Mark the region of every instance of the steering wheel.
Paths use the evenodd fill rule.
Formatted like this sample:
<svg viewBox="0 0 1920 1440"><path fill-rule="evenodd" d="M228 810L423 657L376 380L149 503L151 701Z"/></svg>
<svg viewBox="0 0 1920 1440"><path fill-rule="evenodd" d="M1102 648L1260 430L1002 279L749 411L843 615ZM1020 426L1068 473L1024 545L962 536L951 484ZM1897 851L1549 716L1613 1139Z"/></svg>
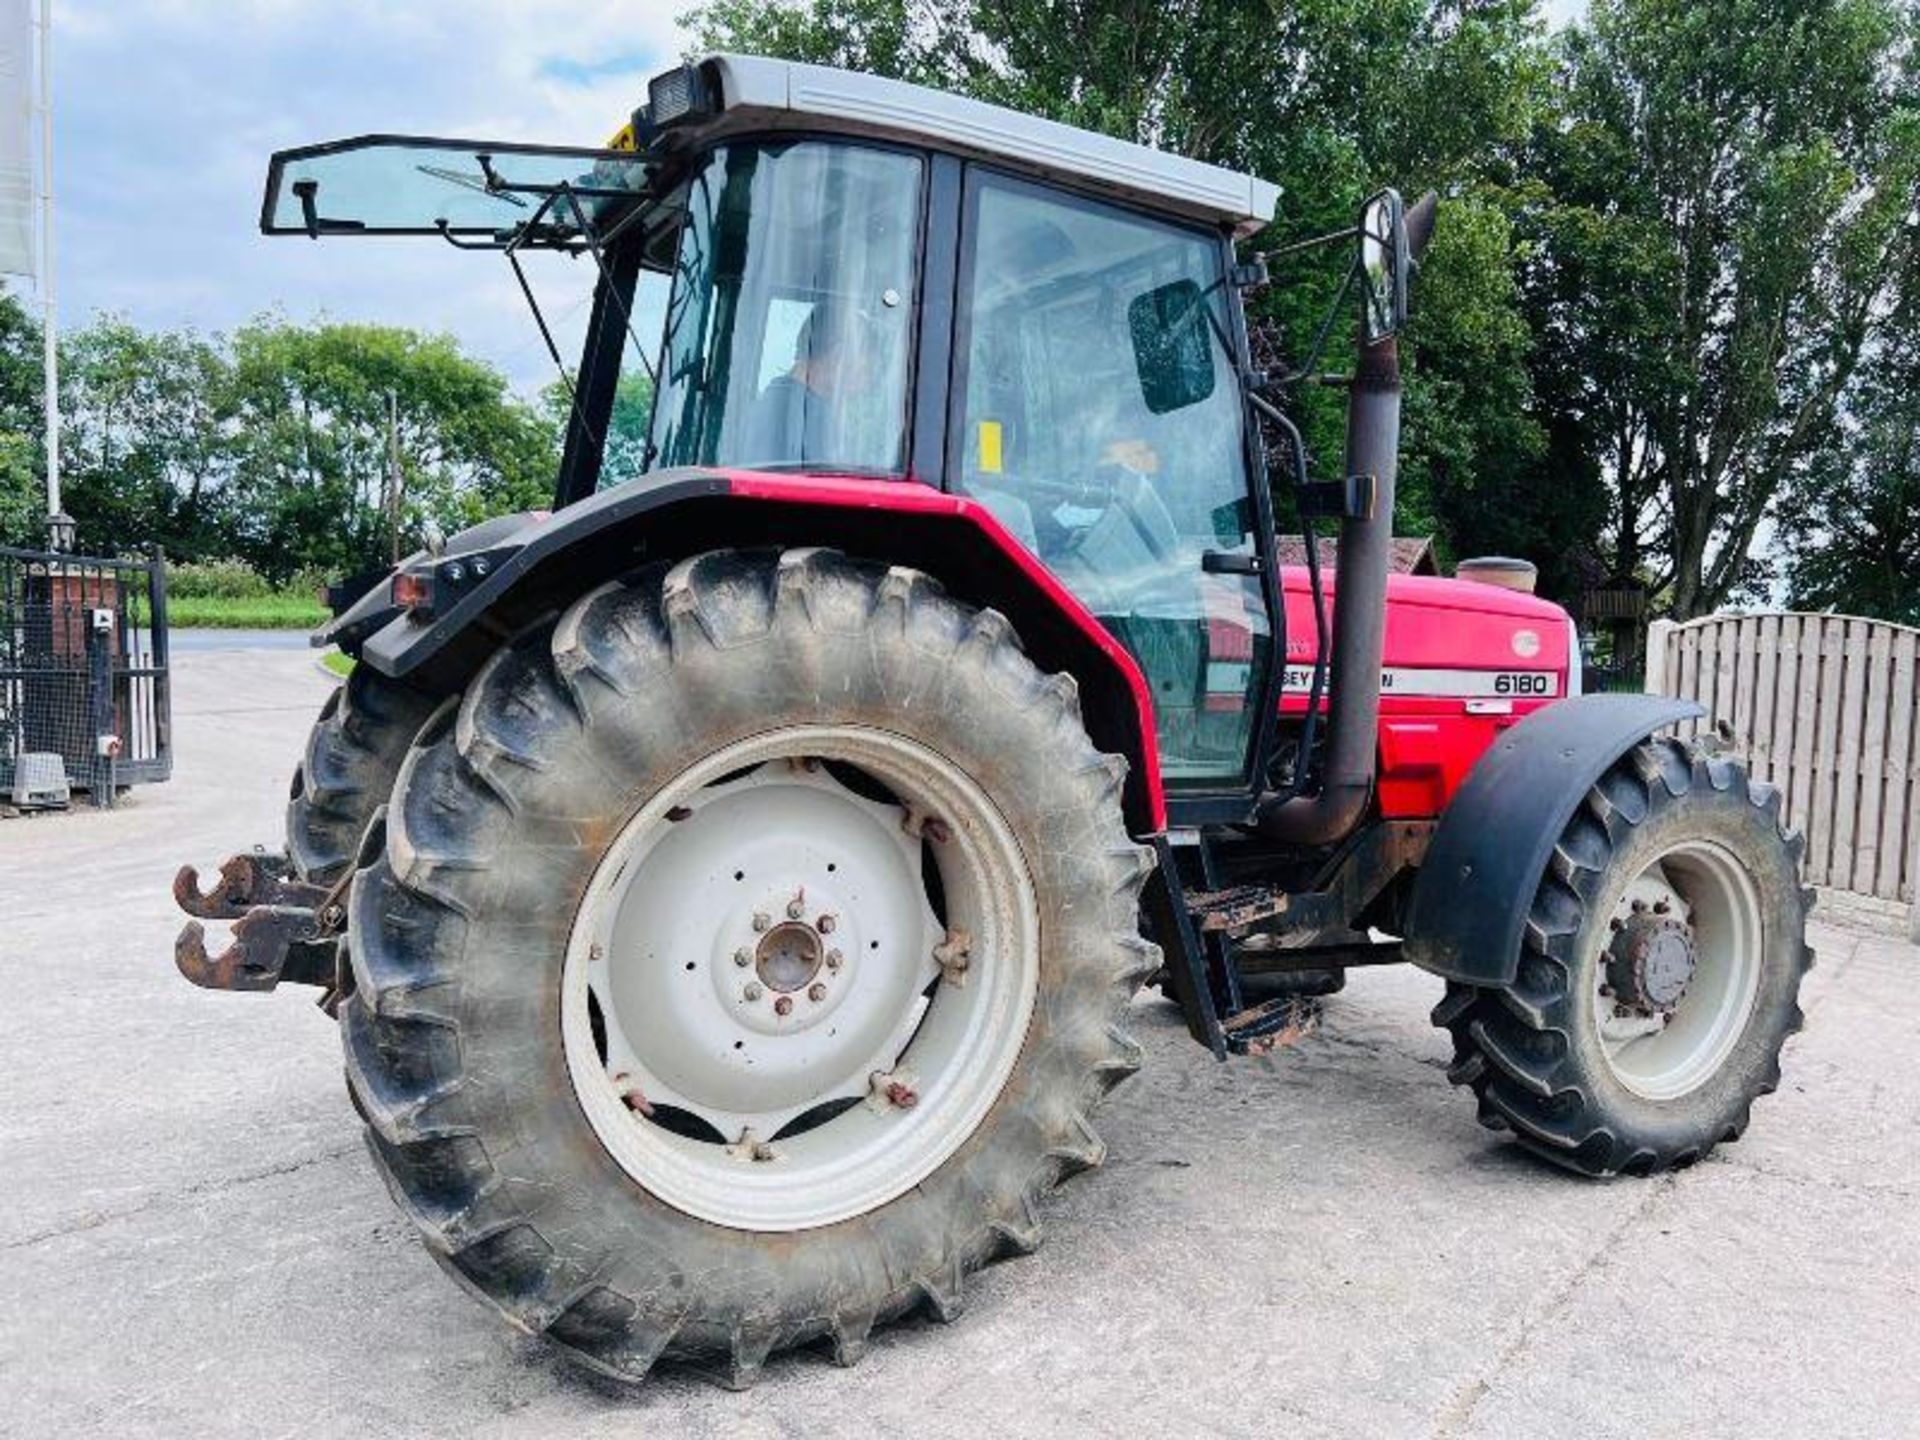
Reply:
<svg viewBox="0 0 1920 1440"><path fill-rule="evenodd" d="M1179 564L1177 527L1147 476L1115 463L1105 463L1070 481L1051 477L1022 477L1019 484L1036 498L1106 513L1117 511L1156 562L1171 568ZM1070 535L1056 553L1072 555L1099 526L1099 519L1084 526L1064 527Z"/></svg>

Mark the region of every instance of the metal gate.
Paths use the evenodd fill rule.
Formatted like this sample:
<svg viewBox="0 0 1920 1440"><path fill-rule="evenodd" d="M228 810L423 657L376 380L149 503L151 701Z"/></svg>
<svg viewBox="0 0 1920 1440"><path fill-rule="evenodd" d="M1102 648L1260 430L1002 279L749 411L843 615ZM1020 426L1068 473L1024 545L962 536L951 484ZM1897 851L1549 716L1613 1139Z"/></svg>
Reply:
<svg viewBox="0 0 1920 1440"><path fill-rule="evenodd" d="M115 786L166 780L172 771L165 562L156 550L150 560L115 560L0 547L0 803L31 798L63 770L67 785L90 792L97 804L111 804Z"/></svg>

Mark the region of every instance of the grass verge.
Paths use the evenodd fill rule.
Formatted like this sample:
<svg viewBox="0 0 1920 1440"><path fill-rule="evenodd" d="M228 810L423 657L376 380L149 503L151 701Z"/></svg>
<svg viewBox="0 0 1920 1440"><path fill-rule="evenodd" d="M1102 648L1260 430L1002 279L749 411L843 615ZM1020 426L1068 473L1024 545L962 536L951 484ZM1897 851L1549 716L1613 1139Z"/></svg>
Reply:
<svg viewBox="0 0 1920 1440"><path fill-rule="evenodd" d="M327 611L313 598L297 595L272 595L257 597L169 597L168 621L173 628L268 629L312 629L327 618Z"/></svg>

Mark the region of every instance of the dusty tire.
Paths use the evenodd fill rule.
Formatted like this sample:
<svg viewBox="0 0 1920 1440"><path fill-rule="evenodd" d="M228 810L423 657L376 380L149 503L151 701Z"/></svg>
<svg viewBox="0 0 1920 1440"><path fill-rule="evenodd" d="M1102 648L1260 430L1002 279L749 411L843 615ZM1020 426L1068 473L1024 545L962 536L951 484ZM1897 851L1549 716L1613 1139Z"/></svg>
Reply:
<svg viewBox="0 0 1920 1440"><path fill-rule="evenodd" d="M1553 1163L1591 1176L1652 1173L1688 1165L1744 1132L1754 1099L1777 1088L1783 1043L1802 1023L1797 991L1812 958L1803 936L1810 895L1797 878L1801 841L1781 824L1779 795L1729 759L1708 758L1677 739L1659 738L1635 746L1594 786L1563 833L1531 904L1516 981L1504 989L1451 984L1432 1017L1455 1042L1451 1080L1475 1092L1481 1121ZM1686 909L1687 954L1699 957L1671 1011L1625 1005L1608 955L1627 923L1662 924L1634 887L1647 885L1673 894L1673 910ZM1753 944L1731 939L1758 930Z"/></svg>
<svg viewBox="0 0 1920 1440"><path fill-rule="evenodd" d="M832 552L712 553L589 594L558 621L505 646L472 681L457 714L432 724L408 757L388 812L386 857L358 874L350 935L354 989L341 1015L348 1079L375 1161L431 1253L471 1294L596 1370L633 1381L661 1360L690 1363L735 1386L751 1382L769 1353L820 1340L845 1364L860 1355L872 1325L921 1306L945 1320L960 1310L964 1275L1003 1254L1029 1252L1041 1237L1035 1201L1064 1176L1099 1163L1104 1149L1087 1122L1094 1103L1139 1063L1122 1024L1128 1000L1159 954L1136 934L1137 898L1152 856L1128 838L1118 805L1124 765L1088 742L1071 680L1043 675L1022 655L1004 619L950 600L923 574L853 562ZM782 1233L712 1223L666 1203L618 1162L591 1120L563 1038L563 973L602 856L683 774L776 725L881 726L939 750L981 781L1017 838L1038 898L1038 997L1009 1074L983 1121L924 1180L865 1214Z"/></svg>
<svg viewBox="0 0 1920 1440"><path fill-rule="evenodd" d="M354 860L362 835L377 809L387 801L412 740L433 709L433 700L360 664L328 697L311 731L305 755L293 778L287 814L288 851L301 878L328 885L340 879Z"/></svg>

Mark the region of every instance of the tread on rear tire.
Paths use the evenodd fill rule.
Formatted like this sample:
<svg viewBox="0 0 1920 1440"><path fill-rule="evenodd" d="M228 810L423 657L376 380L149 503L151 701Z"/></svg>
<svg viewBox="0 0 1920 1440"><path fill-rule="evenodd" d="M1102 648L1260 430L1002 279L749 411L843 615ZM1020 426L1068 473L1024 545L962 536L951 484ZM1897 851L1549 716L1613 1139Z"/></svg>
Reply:
<svg viewBox="0 0 1920 1440"><path fill-rule="evenodd" d="M1125 765L1087 740L1071 678L1041 674L1024 656L1004 618L951 600L924 574L808 551L706 554L599 589L502 648L408 754L387 814L385 856L356 876L349 936L353 984L341 1014L348 1080L376 1165L432 1255L470 1294L602 1374L637 1381L659 1360L689 1363L736 1387L751 1383L770 1353L822 1341L843 1364L860 1356L872 1326L920 1307L945 1320L960 1311L966 1274L1002 1255L1030 1251L1041 1239L1037 1200L1065 1176L1098 1164L1105 1153L1087 1118L1097 1100L1140 1063L1123 1023L1129 998L1160 956L1136 931L1137 898L1153 856L1127 836L1119 805ZM1023 1047L985 1120L926 1178L876 1209L812 1229L768 1233L702 1221L663 1202L615 1162L584 1116L563 1052L561 971L577 909L601 855L629 817L700 758L776 724L880 725L939 751L986 789L1017 838L1038 895L1040 991Z"/></svg>
<svg viewBox="0 0 1920 1440"><path fill-rule="evenodd" d="M306 752L293 777L287 815L288 852L301 879L329 885L343 877L353 862L362 836L378 808L387 801L411 743L436 704L428 696L359 664L327 699L309 735Z"/></svg>

